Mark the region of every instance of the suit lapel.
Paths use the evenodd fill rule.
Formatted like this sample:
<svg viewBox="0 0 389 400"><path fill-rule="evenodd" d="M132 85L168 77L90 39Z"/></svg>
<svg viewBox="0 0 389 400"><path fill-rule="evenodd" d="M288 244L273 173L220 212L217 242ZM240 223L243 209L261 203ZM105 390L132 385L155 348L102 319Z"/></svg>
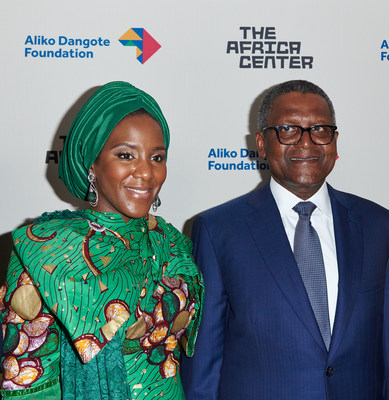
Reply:
<svg viewBox="0 0 389 400"><path fill-rule="evenodd" d="M310 333L324 352L327 352L307 295L285 231L283 225L277 206L270 190L269 184L266 184L263 188L253 193L248 202L255 210L246 219L250 231L257 248L266 265L287 301L302 323Z"/></svg>
<svg viewBox="0 0 389 400"><path fill-rule="evenodd" d="M350 320L359 290L362 270L363 248L363 241L362 228L359 222L352 218L348 208L346 207L337 200L336 191L329 186L329 191L334 221L334 226L337 256L339 276L337 305L336 309L335 320L331 342L330 350L330 354L336 352L339 345Z"/></svg>

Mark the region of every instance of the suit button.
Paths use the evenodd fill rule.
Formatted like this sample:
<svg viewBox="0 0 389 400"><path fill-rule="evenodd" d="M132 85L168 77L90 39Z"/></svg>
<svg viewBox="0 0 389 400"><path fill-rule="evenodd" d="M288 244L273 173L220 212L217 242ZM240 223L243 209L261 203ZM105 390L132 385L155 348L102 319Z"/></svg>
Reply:
<svg viewBox="0 0 389 400"><path fill-rule="evenodd" d="M326 370L326 375L327 377L331 377L334 373L335 371L333 367L329 366L328 366Z"/></svg>

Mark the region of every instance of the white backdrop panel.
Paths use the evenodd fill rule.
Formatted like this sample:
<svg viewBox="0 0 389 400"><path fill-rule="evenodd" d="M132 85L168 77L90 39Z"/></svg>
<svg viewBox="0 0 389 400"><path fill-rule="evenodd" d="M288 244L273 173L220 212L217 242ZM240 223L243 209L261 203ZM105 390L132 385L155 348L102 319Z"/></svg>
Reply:
<svg viewBox="0 0 389 400"><path fill-rule="evenodd" d="M291 79L308 79L320 85L328 94L334 103L340 135L338 141L340 158L329 180L336 188L355 193L389 207L389 190L387 182L389 137L386 127L388 104L388 60L381 61L382 42L389 39L386 17L389 10L388 2L373 0L369 2L332 0L320 3L310 0L260 2L246 1L200 1L189 3L176 0L139 2L134 0L119 0L115 2L69 0L65 4L41 0L4 3L0 23L2 61L0 78L1 98L0 112L2 124L0 158L2 198L0 234L5 235L29 218L37 217L44 211L75 207L81 204L68 195L57 175L55 162L45 163L47 150L62 150L62 140L85 94L93 88L112 80L126 80L150 93L157 99L169 122L172 137L168 161L168 178L161 192L162 205L158 212L180 229L196 214L255 188L265 176L254 170L209 170L209 162L251 162L238 156L232 160L208 157L211 149L225 149L229 151L254 150L255 106L258 96L272 84ZM242 46L249 48L255 42L268 40L278 42L301 42L300 56L313 57L313 68L279 68L239 68L240 57L263 56L273 56L244 50L243 54L227 53L228 42L248 42ZM58 50L58 36L70 38L100 38L109 40L111 45L84 49L78 46L79 51L93 51L93 58L45 58L25 56L26 46L36 50ZM118 40L129 28L145 28L162 46L144 65L137 60L135 47L124 47ZM56 45L25 45L28 35L56 39ZM271 28L275 39L266 39L240 27Z"/></svg>

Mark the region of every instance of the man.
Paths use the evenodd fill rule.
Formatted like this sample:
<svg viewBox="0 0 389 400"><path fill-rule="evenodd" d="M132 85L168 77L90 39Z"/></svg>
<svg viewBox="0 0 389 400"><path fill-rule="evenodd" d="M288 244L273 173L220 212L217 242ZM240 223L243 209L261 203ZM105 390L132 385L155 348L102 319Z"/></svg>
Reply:
<svg viewBox="0 0 389 400"><path fill-rule="evenodd" d="M385 272L389 257L389 211L367 200L335 190L324 182L337 160L337 141L338 135L332 103L322 89L308 81L289 81L271 88L265 95L259 110L259 131L256 140L260 156L268 159L272 179L258 190L203 213L193 224L194 256L204 275L206 290L203 320L193 360L183 360L183 378L187 400L372 400L384 398L384 379L382 329Z"/></svg>

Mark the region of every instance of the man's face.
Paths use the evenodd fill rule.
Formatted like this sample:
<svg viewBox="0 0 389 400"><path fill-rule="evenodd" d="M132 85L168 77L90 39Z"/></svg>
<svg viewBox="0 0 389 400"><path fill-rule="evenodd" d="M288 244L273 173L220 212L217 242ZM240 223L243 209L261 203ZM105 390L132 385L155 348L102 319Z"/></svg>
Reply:
<svg viewBox="0 0 389 400"><path fill-rule="evenodd" d="M257 145L260 156L268 159L272 176L279 184L302 199L307 199L317 192L334 166L337 155L336 141L338 136L336 131L333 141L327 145L315 145L310 138L308 132L304 132L303 136L297 145L284 145L279 142L275 130L268 130L264 132L258 132L256 136ZM306 94L298 92L291 92L279 96L274 101L267 122L267 126L284 125L282 124L298 125L306 128L315 125L334 125L327 102L318 94Z"/></svg>

